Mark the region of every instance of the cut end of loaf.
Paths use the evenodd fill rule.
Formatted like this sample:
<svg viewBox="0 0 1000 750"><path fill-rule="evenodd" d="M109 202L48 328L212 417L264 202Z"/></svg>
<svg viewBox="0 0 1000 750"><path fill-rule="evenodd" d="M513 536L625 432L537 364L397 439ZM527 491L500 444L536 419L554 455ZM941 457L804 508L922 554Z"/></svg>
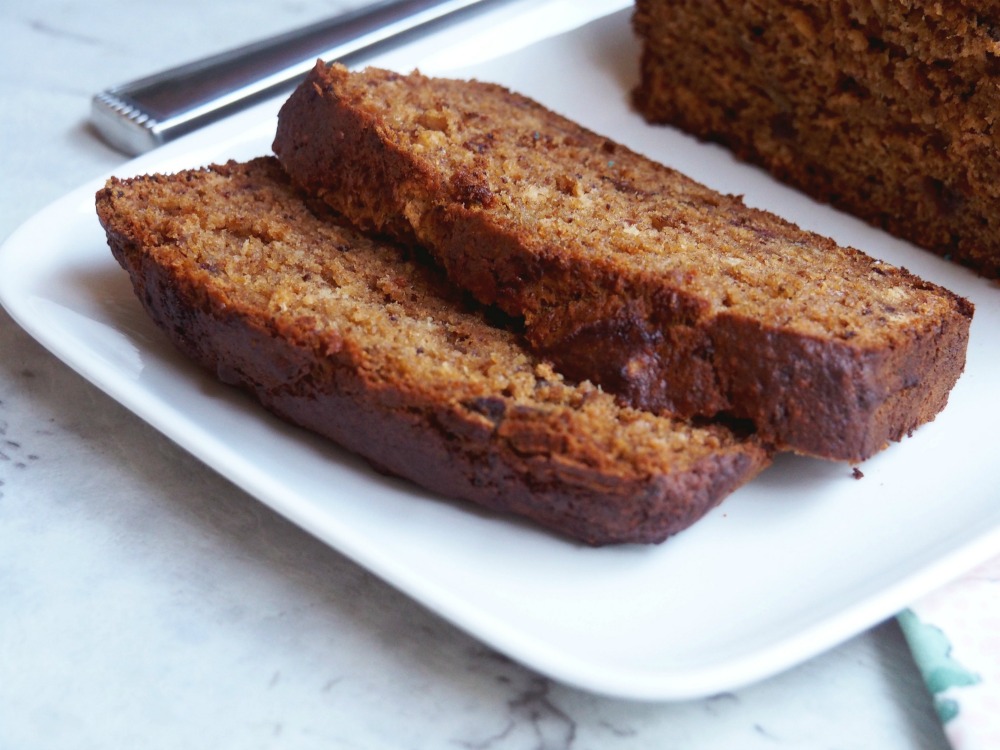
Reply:
<svg viewBox="0 0 1000 750"><path fill-rule="evenodd" d="M827 3L808 0L729 5L709 0L638 0L633 20L642 47L640 83L635 93L636 107L651 122L672 124L703 139L717 141L819 200L831 203L875 225L994 279L1000 275L1000 216L995 209L1000 173L993 127L997 105L998 14L989 4L900 2L875 4L866 2Z"/></svg>

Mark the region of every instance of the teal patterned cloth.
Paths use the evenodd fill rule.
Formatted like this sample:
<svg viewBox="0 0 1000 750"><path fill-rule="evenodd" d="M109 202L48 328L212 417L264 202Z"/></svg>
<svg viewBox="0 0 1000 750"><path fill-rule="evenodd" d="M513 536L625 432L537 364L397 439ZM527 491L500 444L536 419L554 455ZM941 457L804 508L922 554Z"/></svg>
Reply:
<svg viewBox="0 0 1000 750"><path fill-rule="evenodd" d="M954 750L1000 750L1000 556L944 588L925 597L897 616L898 620L926 684L932 695L946 734Z"/></svg>

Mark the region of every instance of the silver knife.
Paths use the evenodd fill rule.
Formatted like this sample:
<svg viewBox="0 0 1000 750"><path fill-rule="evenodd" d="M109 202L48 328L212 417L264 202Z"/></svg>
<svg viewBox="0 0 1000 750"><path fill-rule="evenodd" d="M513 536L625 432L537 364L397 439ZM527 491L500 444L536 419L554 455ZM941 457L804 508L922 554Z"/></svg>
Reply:
<svg viewBox="0 0 1000 750"><path fill-rule="evenodd" d="M501 0L389 0L262 41L257 42L102 91L93 97L90 122L112 146L132 156L143 153L262 99L292 88L319 59L348 62L351 58L401 42L446 20L456 20L465 11Z"/></svg>

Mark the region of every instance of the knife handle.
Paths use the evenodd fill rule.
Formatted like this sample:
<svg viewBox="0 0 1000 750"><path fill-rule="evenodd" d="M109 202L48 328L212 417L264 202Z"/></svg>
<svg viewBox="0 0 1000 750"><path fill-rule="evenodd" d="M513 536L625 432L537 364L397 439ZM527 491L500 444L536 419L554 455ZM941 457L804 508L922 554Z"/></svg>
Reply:
<svg viewBox="0 0 1000 750"><path fill-rule="evenodd" d="M410 34L490 0L388 0L265 40L243 46L102 91L92 98L91 123L112 146L132 156L143 153L269 96L294 88L318 59L348 62L351 56L406 39Z"/></svg>

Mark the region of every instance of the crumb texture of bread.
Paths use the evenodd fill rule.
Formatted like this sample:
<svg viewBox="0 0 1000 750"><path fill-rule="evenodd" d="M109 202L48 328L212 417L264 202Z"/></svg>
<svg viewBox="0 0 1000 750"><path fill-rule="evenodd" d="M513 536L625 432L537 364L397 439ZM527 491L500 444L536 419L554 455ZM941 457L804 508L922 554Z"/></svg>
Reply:
<svg viewBox="0 0 1000 750"><path fill-rule="evenodd" d="M895 267L801 229L772 214L747 207L738 197L719 194L498 85L368 69L356 72L319 63L282 108L273 149L296 184L362 228L425 246L453 281L481 301L523 318L529 345L571 379L594 381L636 407L683 416L752 420L761 438L782 449L834 459L861 461L935 417L963 369L973 305L966 300Z"/></svg>
<svg viewBox="0 0 1000 750"><path fill-rule="evenodd" d="M624 406L594 385L569 383L523 347L517 329L492 323L485 311L403 247L369 239L307 204L272 156L167 175L110 180L97 196L97 211L115 257L128 272L140 302L177 347L223 381L244 388L275 414L320 434L365 457L381 471L404 477L434 492L521 517L590 545L660 542L690 525L769 463L769 453L757 442L716 426L701 427Z"/></svg>
<svg viewBox="0 0 1000 750"><path fill-rule="evenodd" d="M874 2L801 0L736 3L707 0L638 0L632 22L642 44L641 79L634 96L638 108L649 121L674 125L704 139L721 142L742 158L763 166L780 179L914 243L970 267L986 277L1000 278L1000 131L994 125L1000 106L1000 6L986 2L899 0Z"/></svg>

